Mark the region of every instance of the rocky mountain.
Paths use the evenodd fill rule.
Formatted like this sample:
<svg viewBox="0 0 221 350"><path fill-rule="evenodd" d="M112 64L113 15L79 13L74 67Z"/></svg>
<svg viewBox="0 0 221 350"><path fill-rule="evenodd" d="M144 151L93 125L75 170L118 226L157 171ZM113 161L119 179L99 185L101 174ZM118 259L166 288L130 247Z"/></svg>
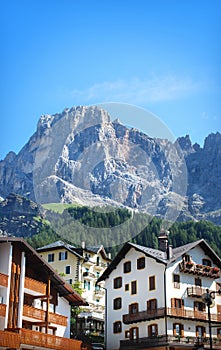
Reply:
<svg viewBox="0 0 221 350"><path fill-rule="evenodd" d="M65 109L61 114L42 116L38 123L36 132L18 154L11 152L0 163L0 196L4 198L11 192L24 196L38 203L77 203L90 206L107 204L127 207L171 220L185 220L189 218L210 220L217 224L221 224L221 133L210 134L206 139L203 148L196 144L193 146L188 136L182 137L175 142L162 139L152 138L136 129L126 127L117 120L111 121L109 114L103 109L96 107L80 107Z"/></svg>

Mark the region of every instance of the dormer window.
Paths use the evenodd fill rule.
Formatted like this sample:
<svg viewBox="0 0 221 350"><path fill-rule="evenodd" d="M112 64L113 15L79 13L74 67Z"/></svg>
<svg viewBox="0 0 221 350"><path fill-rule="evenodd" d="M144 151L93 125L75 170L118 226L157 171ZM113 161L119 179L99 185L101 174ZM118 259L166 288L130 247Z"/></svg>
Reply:
<svg viewBox="0 0 221 350"><path fill-rule="evenodd" d="M191 258L190 255L186 254L184 256L184 261L187 262L191 262Z"/></svg>

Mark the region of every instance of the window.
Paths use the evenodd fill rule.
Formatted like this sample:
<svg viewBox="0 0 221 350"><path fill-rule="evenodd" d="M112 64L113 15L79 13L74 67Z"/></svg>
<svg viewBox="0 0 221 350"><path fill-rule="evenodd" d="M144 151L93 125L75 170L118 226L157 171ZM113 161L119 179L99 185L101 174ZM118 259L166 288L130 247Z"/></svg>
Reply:
<svg viewBox="0 0 221 350"><path fill-rule="evenodd" d="M129 291L129 284L125 284L125 291Z"/></svg>
<svg viewBox="0 0 221 350"><path fill-rule="evenodd" d="M150 276L149 279L149 290L155 290L156 289L155 282L155 276Z"/></svg>
<svg viewBox="0 0 221 350"><path fill-rule="evenodd" d="M122 300L121 297L117 297L119 298L115 298L113 301L113 309L116 310L121 309L122 304Z"/></svg>
<svg viewBox="0 0 221 350"><path fill-rule="evenodd" d="M96 272L96 277L99 278L100 277L100 273L98 272Z"/></svg>
<svg viewBox="0 0 221 350"><path fill-rule="evenodd" d="M136 294L137 292L137 281L132 281L131 284L131 294Z"/></svg>
<svg viewBox="0 0 221 350"><path fill-rule="evenodd" d="M202 258L202 265L209 266L211 267L211 261L208 259L204 258L203 260Z"/></svg>
<svg viewBox="0 0 221 350"><path fill-rule="evenodd" d="M202 280L199 278L195 278L195 286L200 287L202 287Z"/></svg>
<svg viewBox="0 0 221 350"><path fill-rule="evenodd" d="M184 300L182 299L176 298L172 298L171 301L171 307L174 308L182 308L184 305Z"/></svg>
<svg viewBox="0 0 221 350"><path fill-rule="evenodd" d="M98 267L100 263L100 259L99 256L97 256L96 260L96 264Z"/></svg>
<svg viewBox="0 0 221 350"><path fill-rule="evenodd" d="M48 262L51 263L49 262L54 262L54 253L50 253L49 255L48 253Z"/></svg>
<svg viewBox="0 0 221 350"><path fill-rule="evenodd" d="M122 277L118 277L114 279L114 289L117 289L122 287Z"/></svg>
<svg viewBox="0 0 221 350"><path fill-rule="evenodd" d="M183 324L178 323L174 323L173 326L173 334L174 336L178 336L183 337L184 335L184 328Z"/></svg>
<svg viewBox="0 0 221 350"><path fill-rule="evenodd" d="M131 261L128 261L124 263L124 273L129 273L131 270Z"/></svg>
<svg viewBox="0 0 221 350"><path fill-rule="evenodd" d="M59 260L67 260L67 251L63 251L65 252L59 252Z"/></svg>
<svg viewBox="0 0 221 350"><path fill-rule="evenodd" d="M138 270L146 268L145 267L145 257L140 257L142 258L137 259L137 268Z"/></svg>
<svg viewBox="0 0 221 350"><path fill-rule="evenodd" d="M139 328L137 327L133 327L132 329L131 327L130 333L131 339L134 340L139 338Z"/></svg>
<svg viewBox="0 0 221 350"><path fill-rule="evenodd" d="M113 323L113 333L117 334L115 333L121 333L122 331L122 326L121 321L117 321Z"/></svg>
<svg viewBox="0 0 221 350"><path fill-rule="evenodd" d="M206 304L202 302L198 301L194 301L194 311L199 311L203 312L201 311L206 311Z"/></svg>
<svg viewBox="0 0 221 350"><path fill-rule="evenodd" d="M158 334L158 325L156 324L151 324L153 325L149 325L148 328L148 337L156 337Z"/></svg>
<svg viewBox="0 0 221 350"><path fill-rule="evenodd" d="M130 332L131 331L127 330L125 332L125 338L130 338Z"/></svg>
<svg viewBox="0 0 221 350"><path fill-rule="evenodd" d="M147 309L148 311L152 311L157 309L157 299L151 299L147 301Z"/></svg>
<svg viewBox="0 0 221 350"><path fill-rule="evenodd" d="M66 280L67 283L72 284L72 279L67 279L69 280Z"/></svg>
<svg viewBox="0 0 221 350"><path fill-rule="evenodd" d="M174 288L180 288L180 275L178 274L173 274L173 278Z"/></svg>
<svg viewBox="0 0 221 350"><path fill-rule="evenodd" d="M184 261L186 262L190 262L191 260L191 259L190 255L186 254L184 256Z"/></svg>
<svg viewBox="0 0 221 350"><path fill-rule="evenodd" d="M132 303L134 304L130 304L129 307L129 314L134 314L138 312L138 303Z"/></svg>
<svg viewBox="0 0 221 350"><path fill-rule="evenodd" d="M71 267L70 266L66 266L65 269L65 274L70 274L71 272Z"/></svg>
<svg viewBox="0 0 221 350"><path fill-rule="evenodd" d="M196 326L196 337L206 337L206 330L204 326Z"/></svg>
<svg viewBox="0 0 221 350"><path fill-rule="evenodd" d="M84 289L86 289L90 290L90 281L88 281L84 280Z"/></svg>
<svg viewBox="0 0 221 350"><path fill-rule="evenodd" d="M221 339L221 328L217 328L217 337L220 341Z"/></svg>

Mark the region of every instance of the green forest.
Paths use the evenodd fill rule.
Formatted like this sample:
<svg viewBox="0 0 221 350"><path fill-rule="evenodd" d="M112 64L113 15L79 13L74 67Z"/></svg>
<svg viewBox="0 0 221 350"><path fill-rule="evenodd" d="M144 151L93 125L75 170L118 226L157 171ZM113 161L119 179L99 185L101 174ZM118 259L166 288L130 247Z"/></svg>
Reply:
<svg viewBox="0 0 221 350"><path fill-rule="evenodd" d="M171 225L159 218L149 216L145 214L135 214L126 209L109 207L103 208L95 208L70 206L59 213L52 210L48 210L47 220L45 220L39 233L31 237L27 238L28 243L35 248L40 247L60 239L75 246L80 246L80 241L85 241L87 247L91 246L103 244L107 252L111 252L113 258L125 242L130 241L142 245L158 249L158 236L162 227L169 228L169 241L172 246L176 247L204 238L218 255L221 256L221 227L213 224L207 221L198 221L176 222ZM121 227L114 236L112 244L107 245L107 239L99 234L101 227L107 229L107 235L112 234L112 228L116 226ZM98 234L88 234L88 227L94 229ZM139 215L138 217L134 219L134 215Z"/></svg>

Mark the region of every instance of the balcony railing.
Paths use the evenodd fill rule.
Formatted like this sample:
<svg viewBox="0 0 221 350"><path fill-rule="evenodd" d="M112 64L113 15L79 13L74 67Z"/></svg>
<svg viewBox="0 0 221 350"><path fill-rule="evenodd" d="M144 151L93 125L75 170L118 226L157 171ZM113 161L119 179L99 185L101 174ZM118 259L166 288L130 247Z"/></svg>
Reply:
<svg viewBox="0 0 221 350"><path fill-rule="evenodd" d="M4 331L0 331L0 346L8 348L20 348L21 344L36 347L40 347L41 349L48 348L56 350L81 350L82 341L65 338L34 331L29 330L25 329L20 329L16 331L19 333Z"/></svg>
<svg viewBox="0 0 221 350"><path fill-rule="evenodd" d="M46 311L36 308L33 307L28 305L24 305L23 308L23 316L24 316L42 321L45 321L46 317ZM65 326L67 325L67 317L59 314L49 312L49 322L60 325Z"/></svg>
<svg viewBox="0 0 221 350"><path fill-rule="evenodd" d="M0 285L4 287L8 287L8 276L6 274L0 273Z"/></svg>
<svg viewBox="0 0 221 350"><path fill-rule="evenodd" d="M174 345L174 347L179 344L180 345L185 346L199 346L208 345L209 343L209 338L195 337L178 337L162 335L151 337L147 337L131 340L121 340L120 343L120 350L126 349L124 350L126 350L150 348L154 347L156 349L160 347L170 345ZM213 345L221 345L221 342L216 339L213 339Z"/></svg>
<svg viewBox="0 0 221 350"><path fill-rule="evenodd" d="M194 262L190 262L182 261L179 265L180 271L186 273L199 275L215 279L220 277L220 269L217 267L211 267L206 265L196 264Z"/></svg>
<svg viewBox="0 0 221 350"><path fill-rule="evenodd" d="M95 278L95 274L94 274L90 272L87 271L83 273L83 277L86 279L90 279L90 280Z"/></svg>
<svg viewBox="0 0 221 350"><path fill-rule="evenodd" d="M197 286L191 286L193 287L188 287L187 290L187 295L191 297L202 297L203 294L207 292L207 290L208 289ZM209 292L211 292L210 290Z"/></svg>
<svg viewBox="0 0 221 350"><path fill-rule="evenodd" d="M182 308L157 308L159 309L141 311L136 313L123 315L123 322L126 324L130 324L143 321L151 320L164 317L166 315L169 317L187 319L192 320L190 319L204 321L208 319L208 317L207 312L194 310L189 310ZM211 314L211 321L220 323L221 321L221 314Z"/></svg>
<svg viewBox="0 0 221 350"><path fill-rule="evenodd" d="M25 277L25 283L24 287L28 289L44 295L46 295L46 293L47 285L44 283L28 277Z"/></svg>
<svg viewBox="0 0 221 350"><path fill-rule="evenodd" d="M165 308L157 308L159 309L151 310L146 310L135 313L131 313L124 315L123 316L123 322L126 324L134 323L144 321L150 320L152 319L161 318L165 316Z"/></svg>
<svg viewBox="0 0 221 350"><path fill-rule="evenodd" d="M95 296L98 297L103 297L104 295L104 290L102 289L98 290L100 289L96 290L95 291Z"/></svg>
<svg viewBox="0 0 221 350"><path fill-rule="evenodd" d="M6 348L19 349L20 347L20 335L15 333L4 331L0 331L0 347Z"/></svg>
<svg viewBox="0 0 221 350"><path fill-rule="evenodd" d="M6 313L6 305L4 304L0 304L0 316L5 317Z"/></svg>

